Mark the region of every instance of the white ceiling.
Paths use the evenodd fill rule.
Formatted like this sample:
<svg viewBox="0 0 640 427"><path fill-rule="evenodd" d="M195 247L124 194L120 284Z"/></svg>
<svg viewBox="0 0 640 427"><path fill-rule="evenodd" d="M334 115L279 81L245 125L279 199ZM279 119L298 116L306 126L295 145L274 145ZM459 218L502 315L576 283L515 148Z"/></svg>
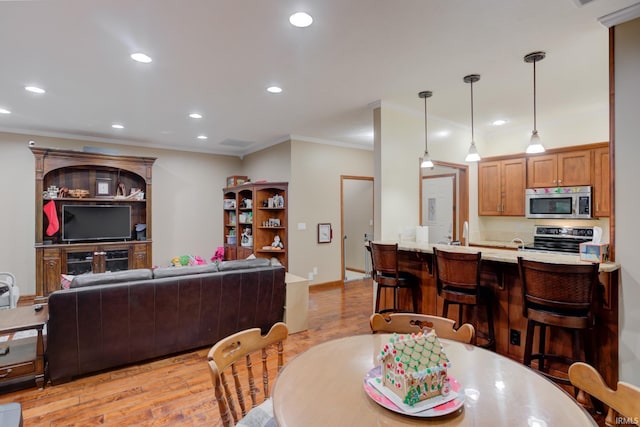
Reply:
<svg viewBox="0 0 640 427"><path fill-rule="evenodd" d="M462 79L465 74L478 73L483 77L474 86L476 132L488 134L493 129L490 123L500 117L510 121L506 126L532 127L532 65L522 61L525 54L542 49L548 56L537 65L538 124L565 111L601 109L608 99L608 30L598 22L598 18L633 4L638 0L595 0L580 7L581 0L126 0L47 0L39 1L0 1L0 106L13 112L0 115L0 131L52 136L233 155L243 155L292 137L359 147L372 147L372 106L382 102L423 115L424 102L416 94L423 89L435 92L429 103L429 114L454 124L470 125L469 86ZM301 10L313 15L314 25L303 29L289 25L288 15ZM134 63L128 56L140 50L154 58L151 64ZM37 95L23 90L30 83L47 89L47 94ZM268 94L265 89L275 83L283 88L282 94ZM195 111L205 115L201 120L190 119L187 114ZM120 130L110 128L115 121L126 126ZM205 142L195 138L200 133L209 136Z"/></svg>

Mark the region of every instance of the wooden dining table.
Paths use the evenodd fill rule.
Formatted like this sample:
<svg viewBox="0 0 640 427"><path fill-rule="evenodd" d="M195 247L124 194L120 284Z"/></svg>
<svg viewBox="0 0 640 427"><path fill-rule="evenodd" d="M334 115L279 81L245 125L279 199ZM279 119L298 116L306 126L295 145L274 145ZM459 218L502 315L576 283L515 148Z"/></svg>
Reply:
<svg viewBox="0 0 640 427"><path fill-rule="evenodd" d="M454 401L422 413L408 415L378 392L367 380L378 375L378 353L391 336L387 334L366 334L337 339L314 346L289 361L278 375L272 394L275 420L279 427L348 426L406 426L421 425L444 426L521 426L540 427L597 426L591 416L562 388L524 365L485 349L445 339L440 340L451 364L448 371L453 389L459 395Z"/></svg>

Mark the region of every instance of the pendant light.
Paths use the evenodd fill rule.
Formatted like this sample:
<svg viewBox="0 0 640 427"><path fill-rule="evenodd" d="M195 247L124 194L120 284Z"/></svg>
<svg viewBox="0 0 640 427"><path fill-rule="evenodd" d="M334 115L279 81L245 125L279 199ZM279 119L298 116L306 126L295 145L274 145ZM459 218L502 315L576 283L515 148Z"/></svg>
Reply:
<svg viewBox="0 0 640 427"><path fill-rule="evenodd" d="M427 130L427 98L432 96L432 91L421 91L418 95L419 97L424 99L425 123L425 150L423 158L421 164L421 168L433 168L434 165L430 158L428 151L428 146L427 141L428 143Z"/></svg>
<svg viewBox="0 0 640 427"><path fill-rule="evenodd" d="M534 124L532 133L529 144L526 149L526 153L530 154L535 153L541 153L545 151L545 149L540 140L537 129L536 122L536 62L537 62L545 58L545 52L533 52L524 56L524 61L528 63L533 63L533 102Z"/></svg>
<svg viewBox="0 0 640 427"><path fill-rule="evenodd" d="M473 89L473 83L474 83L480 80L480 75L476 74L472 74L464 77L463 80L466 83L470 83L471 91L471 142L468 153L465 159L466 162L478 162L481 158L475 145L474 132L474 128Z"/></svg>

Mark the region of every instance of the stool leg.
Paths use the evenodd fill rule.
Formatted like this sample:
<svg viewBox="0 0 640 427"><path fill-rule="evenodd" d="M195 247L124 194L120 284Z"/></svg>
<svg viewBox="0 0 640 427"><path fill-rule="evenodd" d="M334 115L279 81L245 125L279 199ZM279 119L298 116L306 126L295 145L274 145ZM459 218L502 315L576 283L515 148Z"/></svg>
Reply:
<svg viewBox="0 0 640 427"><path fill-rule="evenodd" d="M495 351L495 333L494 326L492 309L491 305L487 303L485 305L487 312L487 319L489 331L488 330L489 342L490 343L489 348Z"/></svg>
<svg viewBox="0 0 640 427"><path fill-rule="evenodd" d="M542 324L540 324L539 348L539 352L541 356L539 360L539 370L543 372L544 372L545 359L546 339L546 325Z"/></svg>
<svg viewBox="0 0 640 427"><path fill-rule="evenodd" d="M448 313L449 303L447 300L444 300L443 305L443 312L442 314L444 318L448 317Z"/></svg>
<svg viewBox="0 0 640 427"><path fill-rule="evenodd" d="M377 289L376 296L375 308L375 312L379 313L380 311L380 302L381 292L381 288L380 284L376 284Z"/></svg>
<svg viewBox="0 0 640 427"><path fill-rule="evenodd" d="M535 323L531 320L527 320L527 328L526 333L524 354L524 358L523 362L525 366L531 367L531 359L533 348L533 341L535 329Z"/></svg>
<svg viewBox="0 0 640 427"><path fill-rule="evenodd" d="M394 286L393 289L393 312L397 312L398 311L397 300L397 295L398 287Z"/></svg>
<svg viewBox="0 0 640 427"><path fill-rule="evenodd" d="M458 326L460 326L463 322L462 323L463 306L462 304L458 304Z"/></svg>

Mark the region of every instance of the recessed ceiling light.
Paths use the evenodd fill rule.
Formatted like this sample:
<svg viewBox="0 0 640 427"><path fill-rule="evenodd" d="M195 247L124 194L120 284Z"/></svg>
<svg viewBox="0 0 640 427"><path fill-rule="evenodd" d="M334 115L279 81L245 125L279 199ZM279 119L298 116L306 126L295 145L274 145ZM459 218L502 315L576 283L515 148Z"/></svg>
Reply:
<svg viewBox="0 0 640 427"><path fill-rule="evenodd" d="M11 114L11 111L3 108L0 108L0 114Z"/></svg>
<svg viewBox="0 0 640 427"><path fill-rule="evenodd" d="M267 88L267 91L271 93L277 94L282 92L282 88L281 88L277 86L271 86Z"/></svg>
<svg viewBox="0 0 640 427"><path fill-rule="evenodd" d="M205 140L209 138L205 135L200 135L196 137L198 138L196 139Z"/></svg>
<svg viewBox="0 0 640 427"><path fill-rule="evenodd" d="M143 53L139 52L130 55L130 57L134 60L138 62L145 63L151 63L152 61L151 57Z"/></svg>
<svg viewBox="0 0 640 427"><path fill-rule="evenodd" d="M302 27L307 27L311 25L313 21L313 18L308 14L304 12L298 12L293 14L292 14L289 19L290 23L294 26L304 28Z"/></svg>
<svg viewBox="0 0 640 427"><path fill-rule="evenodd" d="M189 114L189 116L190 118L199 119L203 117L201 114L197 113L193 113Z"/></svg>
<svg viewBox="0 0 640 427"><path fill-rule="evenodd" d="M112 124L112 128L117 129L123 129L124 127L123 125L119 124Z"/></svg>
<svg viewBox="0 0 640 427"><path fill-rule="evenodd" d="M500 120L496 120L493 122L491 123L495 126L499 126L503 125L507 123L507 121L502 119L498 119Z"/></svg>
<svg viewBox="0 0 640 427"><path fill-rule="evenodd" d="M449 130L443 130L436 132L436 136L441 137L446 137L450 135L451 131Z"/></svg>
<svg viewBox="0 0 640 427"><path fill-rule="evenodd" d="M34 86L25 86L25 90L29 91L30 92L40 94L44 94L45 92L45 90L41 88Z"/></svg>

